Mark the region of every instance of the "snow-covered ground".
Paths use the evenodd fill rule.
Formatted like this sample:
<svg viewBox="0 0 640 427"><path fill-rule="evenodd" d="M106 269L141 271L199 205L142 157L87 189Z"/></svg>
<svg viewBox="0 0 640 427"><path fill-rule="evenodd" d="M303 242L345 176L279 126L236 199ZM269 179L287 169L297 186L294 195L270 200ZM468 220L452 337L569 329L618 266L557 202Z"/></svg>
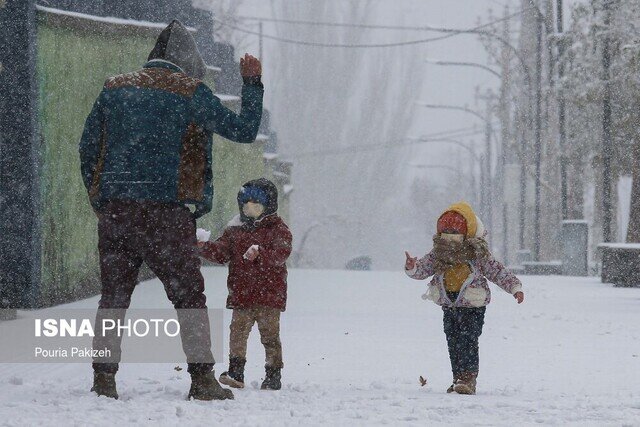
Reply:
<svg viewBox="0 0 640 427"><path fill-rule="evenodd" d="M312 425L437 424L525 425L541 423L547 425L640 425L640 289L622 289L599 283L596 278L524 277L526 301L519 307L511 297L495 287L480 344L481 364L477 396L448 395L444 393L451 381L440 308L420 299L426 283L409 280L402 272L359 272L291 270L289 309L282 317L282 336L285 357L284 388L278 392L257 390L263 374L263 351L255 329L250 339L246 377L249 388L235 392L236 401L214 402L186 402L189 379L186 369L177 373L170 364L123 364L117 377L120 401L96 397L89 391L92 373L89 365L71 364L0 365L0 425L126 425L131 424L176 425ZM133 307L169 307L159 282L154 280L141 284L134 294ZM225 268L206 268L205 273L210 307L222 307L226 296ZM74 307L96 307L97 298L74 303ZM429 384L422 388L417 382L420 374L427 378ZM227 363L217 365L218 374Z"/></svg>

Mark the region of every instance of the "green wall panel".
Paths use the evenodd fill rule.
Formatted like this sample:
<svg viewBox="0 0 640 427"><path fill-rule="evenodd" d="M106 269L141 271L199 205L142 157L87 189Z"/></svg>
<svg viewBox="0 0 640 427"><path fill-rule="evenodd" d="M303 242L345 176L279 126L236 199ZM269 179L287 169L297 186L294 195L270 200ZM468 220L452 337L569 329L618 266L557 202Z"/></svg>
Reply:
<svg viewBox="0 0 640 427"><path fill-rule="evenodd" d="M155 40L151 37L136 35L105 36L40 23L38 30L38 73L40 96L41 157L42 171L41 187L42 197L42 301L45 306L96 294L99 290L99 273L97 243L97 220L91 209L81 180L78 147L85 120L106 78L113 75L138 69L142 66ZM236 194L241 184L248 180L264 176L262 144L240 145L215 137L214 150L214 178L215 194L213 211L199 221L198 226L209 228L218 233L231 217L237 213Z"/></svg>

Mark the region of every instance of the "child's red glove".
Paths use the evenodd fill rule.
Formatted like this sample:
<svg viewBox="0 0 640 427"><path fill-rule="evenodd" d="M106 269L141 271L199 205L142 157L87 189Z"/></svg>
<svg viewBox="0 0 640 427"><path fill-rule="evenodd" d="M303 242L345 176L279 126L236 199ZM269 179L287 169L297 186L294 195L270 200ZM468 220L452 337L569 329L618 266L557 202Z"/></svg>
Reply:
<svg viewBox="0 0 640 427"><path fill-rule="evenodd" d="M522 303L524 299L524 295L522 291L521 291L514 293L514 298L516 299L518 304L520 304Z"/></svg>

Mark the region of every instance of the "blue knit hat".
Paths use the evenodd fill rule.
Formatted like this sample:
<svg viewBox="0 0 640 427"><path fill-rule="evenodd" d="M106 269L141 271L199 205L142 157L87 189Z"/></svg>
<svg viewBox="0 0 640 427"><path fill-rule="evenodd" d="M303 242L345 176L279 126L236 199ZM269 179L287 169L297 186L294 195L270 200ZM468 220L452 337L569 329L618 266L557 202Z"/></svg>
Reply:
<svg viewBox="0 0 640 427"><path fill-rule="evenodd" d="M238 193L237 197L238 205L240 211L241 221L245 223L252 223L254 219L247 217L244 213L242 208L245 203L251 200L261 203L265 209L261 217L276 213L278 209L278 193L277 188L273 182L265 178L260 178L258 179L252 180L244 184Z"/></svg>
<svg viewBox="0 0 640 427"><path fill-rule="evenodd" d="M238 196L238 199L241 204L244 204L250 201L257 202L263 205L263 206L267 204L268 200L268 196L265 190L257 186L245 186L247 187L242 187Z"/></svg>

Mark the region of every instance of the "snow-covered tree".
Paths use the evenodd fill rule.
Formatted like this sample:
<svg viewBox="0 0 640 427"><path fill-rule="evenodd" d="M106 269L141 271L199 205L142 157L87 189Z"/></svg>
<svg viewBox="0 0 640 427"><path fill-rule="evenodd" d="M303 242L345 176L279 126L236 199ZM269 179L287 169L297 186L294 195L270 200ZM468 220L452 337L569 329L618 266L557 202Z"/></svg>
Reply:
<svg viewBox="0 0 640 427"><path fill-rule="evenodd" d="M626 0L592 0L591 2L575 6L572 12L571 27L564 37L568 49L564 59L567 71L562 86L567 100L568 154L572 166L570 193L575 203L570 205L577 211L584 209L583 198L588 182L595 191L594 196L595 219L598 224L602 222L602 190L603 149L602 143L603 123L603 103L607 88L603 68L603 53L605 37L609 39L610 71L609 85L612 116L610 154L612 158L612 194L616 195L614 186L620 176L634 175L631 216L627 237L628 241L640 241L640 180L638 175L640 134L639 122L640 114L637 107L640 100L640 3ZM610 22L606 24L605 2L609 4ZM593 169L593 174L584 172Z"/></svg>

